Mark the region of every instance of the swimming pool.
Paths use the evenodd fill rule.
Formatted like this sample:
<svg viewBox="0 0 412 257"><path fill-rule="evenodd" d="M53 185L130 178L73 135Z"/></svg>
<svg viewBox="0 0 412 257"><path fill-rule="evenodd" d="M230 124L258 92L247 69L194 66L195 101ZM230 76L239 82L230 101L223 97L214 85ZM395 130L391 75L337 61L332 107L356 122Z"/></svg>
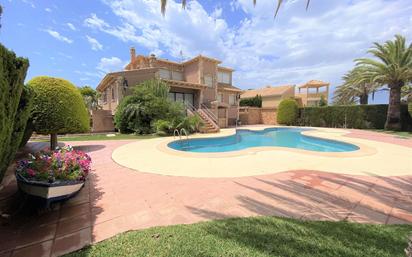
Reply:
<svg viewBox="0 0 412 257"><path fill-rule="evenodd" d="M303 149L305 150L323 152L346 152L358 150L360 148L355 145L338 141L308 136L301 134L302 131L306 131L311 129L293 128L269 128L261 131L257 131L238 129L234 135L223 137L208 138L190 139L186 139L174 141L168 144L168 147L177 150L189 152L207 153L218 152L227 152L241 150L253 147L283 147Z"/></svg>

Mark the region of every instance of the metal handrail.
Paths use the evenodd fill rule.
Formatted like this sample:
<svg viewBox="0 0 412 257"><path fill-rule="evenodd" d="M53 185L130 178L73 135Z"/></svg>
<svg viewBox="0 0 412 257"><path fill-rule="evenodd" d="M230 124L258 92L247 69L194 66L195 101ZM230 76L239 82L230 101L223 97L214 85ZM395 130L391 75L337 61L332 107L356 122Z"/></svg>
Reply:
<svg viewBox="0 0 412 257"><path fill-rule="evenodd" d="M181 136L178 129L175 129L173 133L174 139L176 138L176 132L179 137L180 140L181 138Z"/></svg>
<svg viewBox="0 0 412 257"><path fill-rule="evenodd" d="M203 110L217 125L218 123L218 117L212 112L210 110L206 105L202 104L201 105L201 110Z"/></svg>
<svg viewBox="0 0 412 257"><path fill-rule="evenodd" d="M185 128L181 128L180 133L180 135L182 135L184 134L182 133L183 131L186 137L186 140L190 139L189 138L188 134Z"/></svg>

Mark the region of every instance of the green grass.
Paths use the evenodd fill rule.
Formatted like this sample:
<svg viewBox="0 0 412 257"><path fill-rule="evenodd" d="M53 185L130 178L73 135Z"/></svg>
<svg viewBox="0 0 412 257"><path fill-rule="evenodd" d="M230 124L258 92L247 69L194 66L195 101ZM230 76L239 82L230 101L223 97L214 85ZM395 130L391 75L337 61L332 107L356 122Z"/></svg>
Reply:
<svg viewBox="0 0 412 257"><path fill-rule="evenodd" d="M111 133L107 133L116 136L107 136L107 134L87 134L83 135L67 136L59 136L58 139L60 141L84 141L103 140L120 140L141 139L146 139L155 138L159 136L153 135L141 135L129 134ZM47 142L49 141L48 137L47 139L37 139L31 141L42 142Z"/></svg>
<svg viewBox="0 0 412 257"><path fill-rule="evenodd" d="M255 218L238 218L199 223L191 225L181 225L165 227L159 227L138 231L124 233L77 252L66 255L70 257L91 256L155 256L194 257L198 256L219 257L228 256L250 257L254 256L305 257L313 256L324 257L356 257L360 256L371 257L385 256L390 257L405 257L404 250L407 245L407 238L412 230L412 225L372 225L343 222L303 221L291 219L271 217L257 217Z"/></svg>
<svg viewBox="0 0 412 257"><path fill-rule="evenodd" d="M412 132L404 131L393 131L381 129L369 129L376 132L377 132L389 134L399 137L406 138L411 138L412 136Z"/></svg>

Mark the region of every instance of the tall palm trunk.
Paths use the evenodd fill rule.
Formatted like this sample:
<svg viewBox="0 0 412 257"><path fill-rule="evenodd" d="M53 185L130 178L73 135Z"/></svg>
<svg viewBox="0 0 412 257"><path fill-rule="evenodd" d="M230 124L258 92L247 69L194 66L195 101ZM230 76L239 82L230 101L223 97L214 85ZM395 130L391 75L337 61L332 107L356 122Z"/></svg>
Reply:
<svg viewBox="0 0 412 257"><path fill-rule="evenodd" d="M367 105L368 103L368 94L364 94L359 97L360 98L359 101L361 105Z"/></svg>
<svg viewBox="0 0 412 257"><path fill-rule="evenodd" d="M401 88L403 85L403 83L399 83L398 85L393 85L389 86L390 90L389 104L388 108L387 119L385 125L385 129L390 130L401 130L401 110L400 112L401 106Z"/></svg>

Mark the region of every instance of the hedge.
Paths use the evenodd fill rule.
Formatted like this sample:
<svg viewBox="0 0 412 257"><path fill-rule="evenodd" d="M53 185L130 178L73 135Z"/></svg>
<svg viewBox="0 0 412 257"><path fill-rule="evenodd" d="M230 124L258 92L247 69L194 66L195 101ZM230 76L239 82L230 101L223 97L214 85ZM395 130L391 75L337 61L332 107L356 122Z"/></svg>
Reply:
<svg viewBox="0 0 412 257"><path fill-rule="evenodd" d="M298 116L298 106L297 102L293 99L285 99L280 102L280 103L278 107L277 120L278 124L289 125L294 125Z"/></svg>
<svg viewBox="0 0 412 257"><path fill-rule="evenodd" d="M63 79L44 76L40 76L32 79L28 83L29 87L32 88L35 94L32 117L34 131L40 134L58 134L87 132L90 128L89 119L89 115L82 97L78 89L73 84L68 81Z"/></svg>
<svg viewBox="0 0 412 257"><path fill-rule="evenodd" d="M259 107L259 108L262 107L262 97L259 95L254 96L256 97L250 98L245 98L241 99L239 105L242 106Z"/></svg>
<svg viewBox="0 0 412 257"><path fill-rule="evenodd" d="M364 129L384 129L387 113L388 105L384 104L378 105L361 105L339 106L311 107L305 107L299 108L299 114L295 125L305 126L326 127L340 127ZM407 105L402 105L401 108L402 130L408 131L412 131L412 119L408 112L408 108Z"/></svg>
<svg viewBox="0 0 412 257"><path fill-rule="evenodd" d="M0 183L4 175L4 174L11 162L14 158L24 131L25 125L27 121L31 106L30 97L30 91L24 89L24 81L29 64L27 59L18 57L11 51L10 51L0 44Z"/></svg>

